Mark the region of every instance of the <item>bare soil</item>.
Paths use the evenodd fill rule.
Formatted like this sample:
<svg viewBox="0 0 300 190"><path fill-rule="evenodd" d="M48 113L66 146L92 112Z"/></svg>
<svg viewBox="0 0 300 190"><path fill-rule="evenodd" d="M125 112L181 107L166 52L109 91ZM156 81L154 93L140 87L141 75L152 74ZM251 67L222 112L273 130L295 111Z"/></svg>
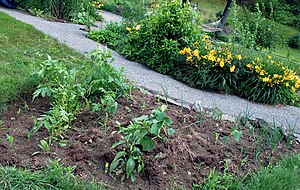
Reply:
<svg viewBox="0 0 300 190"><path fill-rule="evenodd" d="M61 158L64 164L72 166L76 165L75 174L82 178L92 177L104 183L110 189L169 189L176 186L184 186L191 189L193 183L203 182L204 177L213 169L222 171L226 162L230 161L229 170L237 175L241 175L248 171L252 171L276 161L284 154L300 152L299 144L293 141L290 149L286 150L284 140L273 153L267 146L261 151L259 158L255 159L257 152L257 142L253 141L253 137L258 134L253 134L244 126L241 141L235 142L232 136L224 143L225 136L230 136L230 131L235 124L228 121L217 121L206 115L202 115L204 121L199 123L200 113L178 106L169 104L167 115L173 120L172 128L176 129L176 134L166 142L157 141L155 150L148 152L144 152L145 168L136 182L126 181L121 183L120 176L105 173L105 164L112 162L115 152L110 146L121 137L112 131L118 130L115 126L117 121L123 126L127 126L133 118L150 113L161 105L162 100L158 101L154 96L135 90L131 98L120 98L118 110L116 114L109 117L106 128L102 125L106 115L83 110L78 116L68 133L68 146L62 147L52 144L50 153L44 153L38 146L39 141L47 137L49 133L43 128L28 139L28 132L33 128L33 117L38 117L50 108L50 104L47 99L38 99L32 102L30 97L23 97L16 101L10 102L0 119L5 122L0 127L0 153L1 157L0 164L29 168L35 170L43 169L49 159ZM13 146L11 150L5 134L14 136ZM216 134L219 135L216 141Z"/></svg>

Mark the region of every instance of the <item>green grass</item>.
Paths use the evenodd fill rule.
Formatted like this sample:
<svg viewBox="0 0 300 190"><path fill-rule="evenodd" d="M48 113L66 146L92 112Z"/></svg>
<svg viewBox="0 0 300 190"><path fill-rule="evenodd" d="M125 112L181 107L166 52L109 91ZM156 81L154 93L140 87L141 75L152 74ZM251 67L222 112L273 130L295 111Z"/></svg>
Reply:
<svg viewBox="0 0 300 190"><path fill-rule="evenodd" d="M194 190L214 190L218 189L241 190L300 190L300 182L299 178L300 174L300 154L295 155L286 157L286 158L280 161L275 165L267 167L253 173L250 173L243 177L237 177L232 174L228 172L220 173L215 172L215 170L212 170L208 178L204 182L203 184L194 184Z"/></svg>
<svg viewBox="0 0 300 190"><path fill-rule="evenodd" d="M248 190L269 190L267 189L274 190L299 190L300 188L300 154L299 154L292 156L285 159L277 164L278 165L268 167L263 169L255 174L251 176L244 182L244 186L243 189Z"/></svg>
<svg viewBox="0 0 300 190"><path fill-rule="evenodd" d="M40 63L46 59L47 59L47 54L56 59L60 59L69 60L73 62L80 63L80 60L84 59L83 55L76 52L59 43L50 37L45 35L27 24L20 22L4 13L0 12L0 19L1 23L0 32L0 110L1 110L5 102L11 99L17 98L22 93L30 93L37 82L31 75L32 72L36 70Z"/></svg>
<svg viewBox="0 0 300 190"><path fill-rule="evenodd" d="M105 189L101 184L77 179L74 175L70 174L59 174L48 169L43 171L37 171L33 172L31 171L13 167L8 167L0 166L0 189L3 190L103 190Z"/></svg>

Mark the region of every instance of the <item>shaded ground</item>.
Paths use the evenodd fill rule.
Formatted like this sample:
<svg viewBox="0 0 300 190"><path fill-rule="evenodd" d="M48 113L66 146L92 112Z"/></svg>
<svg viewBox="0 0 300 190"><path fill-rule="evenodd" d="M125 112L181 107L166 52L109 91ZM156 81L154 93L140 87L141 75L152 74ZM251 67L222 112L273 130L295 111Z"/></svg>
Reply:
<svg viewBox="0 0 300 190"><path fill-rule="evenodd" d="M244 126L241 142L235 142L232 136L224 143L225 136L230 136L230 130L235 124L227 121L216 121L209 117L202 115L202 124L199 123L199 113L173 105L168 105L168 115L173 121L172 127L176 130L176 135L165 143L157 140L155 149L151 152L144 153L145 161L145 168L140 178L134 183L127 181L121 183L118 176L108 174L104 172L105 163L112 161L115 151L109 147L120 138L111 132L118 130L115 126L116 121L120 122L122 126L128 125L132 118L151 113L152 110L157 108L160 104L154 96L143 93L135 89L131 98L118 99L119 107L117 114L110 117L107 123L107 131L103 126L104 115L84 110L78 117L68 135L68 143L66 147L52 146L50 153L43 153L38 146L39 141L47 136L47 131L43 129L28 139L28 132L33 126L33 117L39 117L44 111L48 110L50 105L47 100L41 98L31 103L31 97L25 97L10 103L1 118L5 122L0 127L0 147L1 157L0 164L39 169L43 168L48 159L61 158L65 164L76 165L75 173L82 178L87 178L90 174L95 178L104 182L110 189L164 189L180 185L191 187L192 183L197 183L214 168L221 171L229 160L229 170L238 174L264 166L277 160L284 153L300 152L299 145L295 141L290 149L286 151L284 142L278 145L277 150L271 153L267 143L256 161L255 157L260 143L252 140L258 136L257 132L253 134ZM7 134L14 136L13 147L10 151L9 143L5 139ZM215 140L218 133L219 138Z"/></svg>

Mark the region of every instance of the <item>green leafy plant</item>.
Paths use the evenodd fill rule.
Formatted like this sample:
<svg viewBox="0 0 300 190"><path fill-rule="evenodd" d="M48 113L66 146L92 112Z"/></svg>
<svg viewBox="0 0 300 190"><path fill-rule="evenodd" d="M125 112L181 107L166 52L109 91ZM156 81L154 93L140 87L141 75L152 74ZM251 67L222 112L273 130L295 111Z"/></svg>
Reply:
<svg viewBox="0 0 300 190"><path fill-rule="evenodd" d="M6 134L6 139L4 140L9 142L9 146L10 150L11 151L13 147L14 136L9 136L11 135Z"/></svg>
<svg viewBox="0 0 300 190"><path fill-rule="evenodd" d="M31 132L36 132L43 127L47 129L49 133L49 138L47 143L49 146L54 142L58 142L61 146L65 146L66 142L66 131L71 127L71 123L82 108L90 109L91 101L92 103L92 111L104 111L105 113L112 114L116 113L117 107L116 99L127 93L131 87L127 84L124 76L113 68L110 63L112 62L111 52L100 49L92 52L90 56L93 62L90 64L84 64L80 70L74 69L69 69L61 62L50 58L41 64L41 70L33 74L37 75L42 82L37 88L33 95L33 99L39 96L43 97L47 96L50 98L52 106L50 110L36 120L35 125ZM79 73L83 72L90 67L94 69L89 76L82 78ZM109 58L111 62L107 62Z"/></svg>
<svg viewBox="0 0 300 190"><path fill-rule="evenodd" d="M166 116L167 106L163 105L160 109L153 110L151 116L142 116L133 120L133 121L129 126L121 128L118 133L121 135L122 139L112 145L112 149L120 146L123 147L123 151L119 151L115 156L113 161L111 162L109 170L111 174L113 171L117 174L122 174L122 181L128 178L135 182L137 176L141 172L144 167L144 162L142 152L145 151L150 151L154 149L154 139L158 138L164 140L168 137L174 135L175 130L168 127L171 125L172 121Z"/></svg>

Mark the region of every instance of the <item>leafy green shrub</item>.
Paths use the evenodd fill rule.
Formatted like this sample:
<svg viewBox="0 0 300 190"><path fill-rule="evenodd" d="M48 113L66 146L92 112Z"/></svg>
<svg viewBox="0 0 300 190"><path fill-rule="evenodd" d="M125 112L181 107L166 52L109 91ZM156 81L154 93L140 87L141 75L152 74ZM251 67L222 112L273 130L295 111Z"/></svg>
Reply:
<svg viewBox="0 0 300 190"><path fill-rule="evenodd" d="M117 40L117 35L113 32L109 30L105 29L107 30L96 30L92 31L88 34L88 38L89 38L95 41L106 44L110 45L113 42Z"/></svg>
<svg viewBox="0 0 300 190"><path fill-rule="evenodd" d="M300 49L300 33L299 33L295 35L290 37L288 41L288 43L289 47L297 49Z"/></svg>
<svg viewBox="0 0 300 190"><path fill-rule="evenodd" d="M180 0L168 0L163 2L158 9L154 10L154 12L143 19L137 25L133 23L132 26L127 26L127 39L121 52L127 57L133 60L139 61L145 64L151 68L161 73L168 73L176 64L180 63L180 58L177 53L182 48L186 46L196 38L197 32L199 32L197 25L193 22L195 15L192 9L188 6L182 7Z"/></svg>
<svg viewBox="0 0 300 190"><path fill-rule="evenodd" d="M142 151L150 151L154 149L154 139L158 138L164 140L175 133L174 129L168 127L172 124L172 121L166 116L167 106L163 105L160 109L153 110L151 116L142 116L134 120L129 126L121 128L120 129L119 133L122 137L122 139L112 145L112 149L122 145L123 150L116 153L114 159L110 165L109 171L123 174L121 179L122 181L129 178L133 181L135 181L137 175L143 170L144 166L144 162L143 158Z"/></svg>

